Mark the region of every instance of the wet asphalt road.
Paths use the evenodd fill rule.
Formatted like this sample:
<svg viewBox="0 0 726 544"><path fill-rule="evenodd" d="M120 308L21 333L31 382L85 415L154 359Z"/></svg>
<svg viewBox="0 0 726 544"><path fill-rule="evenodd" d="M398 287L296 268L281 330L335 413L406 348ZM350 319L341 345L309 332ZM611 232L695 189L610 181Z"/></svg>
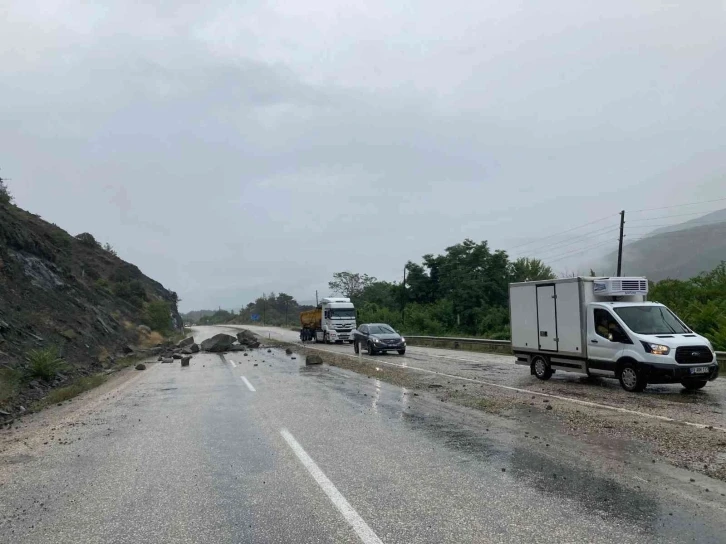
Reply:
<svg viewBox="0 0 726 544"><path fill-rule="evenodd" d="M375 360L404 365L527 390L578 399L670 418L679 421L715 426L726 429L726 378L716 379L699 392L687 392L679 385L650 385L642 394L634 394L624 391L617 380L606 378L588 379L577 373L557 372L548 382L542 382L531 376L527 368L514 363L514 357L509 355L480 353L410 346L405 356L401 357L394 352L376 356ZM299 333L284 328L244 326L264 337L299 343ZM307 344L316 348L343 354L353 355L353 347L348 344Z"/></svg>
<svg viewBox="0 0 726 544"><path fill-rule="evenodd" d="M538 430L488 414L439 402L433 397L330 366L306 367L280 350L257 350L250 355L195 355L190 368L155 363L120 390L108 392L96 410L70 415L53 436L59 440L1 460L6 465L0 488L0 542L44 543L159 542L259 543L368 542L404 543L503 542L722 542L726 529L725 502L695 495L657 471L663 467L638 464L638 452L619 452L632 461L632 472L615 474L582 453L580 445L563 436L549 448L524 436ZM197 341L220 330L200 327L195 334Z"/></svg>

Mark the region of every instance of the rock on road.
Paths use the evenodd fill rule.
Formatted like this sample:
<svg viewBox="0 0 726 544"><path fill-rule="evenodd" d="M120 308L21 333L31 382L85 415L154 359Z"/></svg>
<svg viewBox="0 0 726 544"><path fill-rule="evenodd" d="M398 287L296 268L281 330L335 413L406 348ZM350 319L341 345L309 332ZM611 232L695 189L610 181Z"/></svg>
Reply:
<svg viewBox="0 0 726 544"><path fill-rule="evenodd" d="M434 397L328 365L306 367L299 354L294 360L280 349L261 348L248 353L197 354L186 369L177 364L149 364L146 371L129 371L89 394L21 421L19 428L0 431L0 542L46 543L57 542L91 543L184 542L232 543L383 542L387 543L522 542L722 542L726 521L718 481L707 493L657 472L663 468L638 458L637 452L621 451L633 468L617 474L583 454L581 446L564 435L550 446L532 438L538 429L489 414L440 402ZM198 342L225 328L201 327L194 330Z"/></svg>

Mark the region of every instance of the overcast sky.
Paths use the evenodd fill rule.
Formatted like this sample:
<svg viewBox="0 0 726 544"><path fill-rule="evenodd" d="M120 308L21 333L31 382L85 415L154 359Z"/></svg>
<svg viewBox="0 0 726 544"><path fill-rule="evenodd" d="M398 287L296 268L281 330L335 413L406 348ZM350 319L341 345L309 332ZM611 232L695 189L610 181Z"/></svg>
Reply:
<svg viewBox="0 0 726 544"><path fill-rule="evenodd" d="M616 212L726 197L726 4L723 0L508 1L372 0L353 2L326 0L263 2L98 1L92 2L10 0L0 10L0 167L20 205L75 234L87 231L182 297L183 310L217 307L240 308L261 292L285 291L304 301L324 292L333 271L352 270L399 282L404 264L469 237L518 254L521 243L613 214L611 219L592 228L617 226ZM556 270L569 263L559 258Z"/></svg>

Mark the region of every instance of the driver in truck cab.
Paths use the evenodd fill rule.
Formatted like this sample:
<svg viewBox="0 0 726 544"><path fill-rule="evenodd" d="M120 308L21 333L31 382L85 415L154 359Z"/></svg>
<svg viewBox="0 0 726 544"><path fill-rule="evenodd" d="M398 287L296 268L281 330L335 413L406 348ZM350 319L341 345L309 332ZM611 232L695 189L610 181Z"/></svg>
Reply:
<svg viewBox="0 0 726 544"><path fill-rule="evenodd" d="M596 328L597 334L605 338L612 339L618 337L619 333L623 333L616 322L604 312L597 312L600 314Z"/></svg>

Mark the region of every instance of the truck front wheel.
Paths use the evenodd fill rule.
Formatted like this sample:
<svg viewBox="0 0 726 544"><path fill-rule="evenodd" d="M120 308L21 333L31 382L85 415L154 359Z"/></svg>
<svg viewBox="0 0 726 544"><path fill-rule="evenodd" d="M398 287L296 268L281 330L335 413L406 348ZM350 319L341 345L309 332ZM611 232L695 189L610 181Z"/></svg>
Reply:
<svg viewBox="0 0 726 544"><path fill-rule="evenodd" d="M541 356L536 356L532 362L532 373L539 379L545 381L551 378L552 374L552 370L550 366L545 358Z"/></svg>
<svg viewBox="0 0 726 544"><path fill-rule="evenodd" d="M639 370L635 364L631 362L626 362L619 371L619 380L622 387L629 392L641 392L647 387L647 380L643 372Z"/></svg>

